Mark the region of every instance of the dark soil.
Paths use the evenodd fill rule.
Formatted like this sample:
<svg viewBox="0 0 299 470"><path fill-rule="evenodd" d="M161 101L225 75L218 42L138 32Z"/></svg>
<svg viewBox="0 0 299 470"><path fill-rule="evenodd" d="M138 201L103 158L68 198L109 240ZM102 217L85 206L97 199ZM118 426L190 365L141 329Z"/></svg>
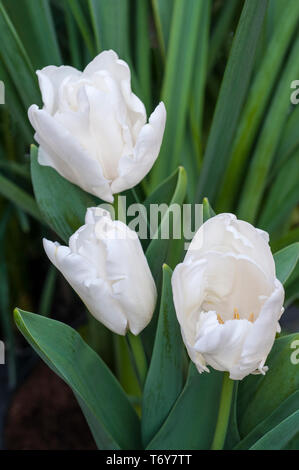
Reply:
<svg viewBox="0 0 299 470"><path fill-rule="evenodd" d="M5 429L5 449L10 450L95 450L96 446L81 410L70 388L53 372L41 361L29 377L15 393L8 413Z"/></svg>

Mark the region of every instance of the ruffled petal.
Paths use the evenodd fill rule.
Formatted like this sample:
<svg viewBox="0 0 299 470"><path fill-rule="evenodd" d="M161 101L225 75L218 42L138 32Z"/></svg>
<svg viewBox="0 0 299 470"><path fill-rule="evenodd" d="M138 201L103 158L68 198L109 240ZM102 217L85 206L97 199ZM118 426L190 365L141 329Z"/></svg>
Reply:
<svg viewBox="0 0 299 470"><path fill-rule="evenodd" d="M120 158L118 169L118 177L112 183L111 188L113 194L118 193L126 189L133 187L140 182L151 169L159 153L162 141L165 126L166 116L166 112L164 104L161 102L157 107L150 117L149 123L144 126L139 133L133 155L127 155Z"/></svg>

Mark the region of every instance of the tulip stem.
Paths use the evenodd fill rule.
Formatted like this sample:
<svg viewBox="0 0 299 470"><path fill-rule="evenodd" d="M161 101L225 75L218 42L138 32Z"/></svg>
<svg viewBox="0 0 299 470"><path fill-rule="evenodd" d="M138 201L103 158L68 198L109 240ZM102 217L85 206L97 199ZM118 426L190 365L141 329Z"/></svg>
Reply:
<svg viewBox="0 0 299 470"><path fill-rule="evenodd" d="M132 367L133 367L139 384L142 391L145 380L147 372L147 363L142 343L141 342L140 336L134 336L132 333L128 332L125 338L127 342L128 348L131 358Z"/></svg>
<svg viewBox="0 0 299 470"><path fill-rule="evenodd" d="M229 421L232 400L234 387L234 381L229 378L229 373L225 371L223 378L222 388L219 408L218 415L215 432L211 449L214 450L219 450L223 449L225 441Z"/></svg>

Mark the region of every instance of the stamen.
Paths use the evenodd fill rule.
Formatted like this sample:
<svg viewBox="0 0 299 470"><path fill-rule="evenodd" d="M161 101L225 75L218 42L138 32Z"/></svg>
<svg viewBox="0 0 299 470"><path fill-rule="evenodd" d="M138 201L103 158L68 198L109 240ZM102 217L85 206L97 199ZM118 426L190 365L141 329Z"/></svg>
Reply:
<svg viewBox="0 0 299 470"><path fill-rule="evenodd" d="M249 321L253 323L254 321L254 313L250 313L249 317Z"/></svg>
<svg viewBox="0 0 299 470"><path fill-rule="evenodd" d="M224 322L219 314L217 314L217 319L219 323L220 324L224 324Z"/></svg>
<svg viewBox="0 0 299 470"><path fill-rule="evenodd" d="M234 314L233 318L236 319L240 320L238 319L240 319L239 313L237 308L234 308Z"/></svg>

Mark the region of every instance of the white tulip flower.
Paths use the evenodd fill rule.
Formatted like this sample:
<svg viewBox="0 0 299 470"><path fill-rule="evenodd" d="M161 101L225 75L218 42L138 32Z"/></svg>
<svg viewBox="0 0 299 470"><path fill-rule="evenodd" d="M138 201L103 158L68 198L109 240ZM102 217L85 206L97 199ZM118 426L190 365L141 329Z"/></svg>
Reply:
<svg viewBox="0 0 299 470"><path fill-rule="evenodd" d="M208 371L208 364L217 370L229 372L231 379L239 380L252 373L266 373L265 362L274 342L276 332L281 330L278 322L283 311L284 293L283 286L276 277L274 260L269 245L269 238L267 233L256 228L244 221L238 220L234 214L220 214L206 221L197 232L182 263L175 268L172 279L174 302L178 320L180 324L183 338L190 357L197 367L199 372Z"/></svg>
<svg viewBox="0 0 299 470"><path fill-rule="evenodd" d="M40 164L52 167L65 178L90 193L108 202L113 202L113 194L129 189L139 183L151 169L159 153L165 127L166 111L162 101L156 108L147 122L145 107L141 101L131 90L131 81L130 70L126 62L119 60L116 53L111 50L100 53L82 72L70 66L48 66L37 72L44 107L40 110L37 105L32 105L27 112L35 132L35 139L40 145L38 159Z"/></svg>
<svg viewBox="0 0 299 470"><path fill-rule="evenodd" d="M149 322L153 313L157 296L155 284L137 234L120 221L112 221L109 212L99 208L89 208L86 213L85 224L76 231L69 239L69 246L63 246L45 239L43 241L45 250L50 260L63 275L82 300L92 315L112 331L124 336L129 329L135 336L142 331Z"/></svg>

